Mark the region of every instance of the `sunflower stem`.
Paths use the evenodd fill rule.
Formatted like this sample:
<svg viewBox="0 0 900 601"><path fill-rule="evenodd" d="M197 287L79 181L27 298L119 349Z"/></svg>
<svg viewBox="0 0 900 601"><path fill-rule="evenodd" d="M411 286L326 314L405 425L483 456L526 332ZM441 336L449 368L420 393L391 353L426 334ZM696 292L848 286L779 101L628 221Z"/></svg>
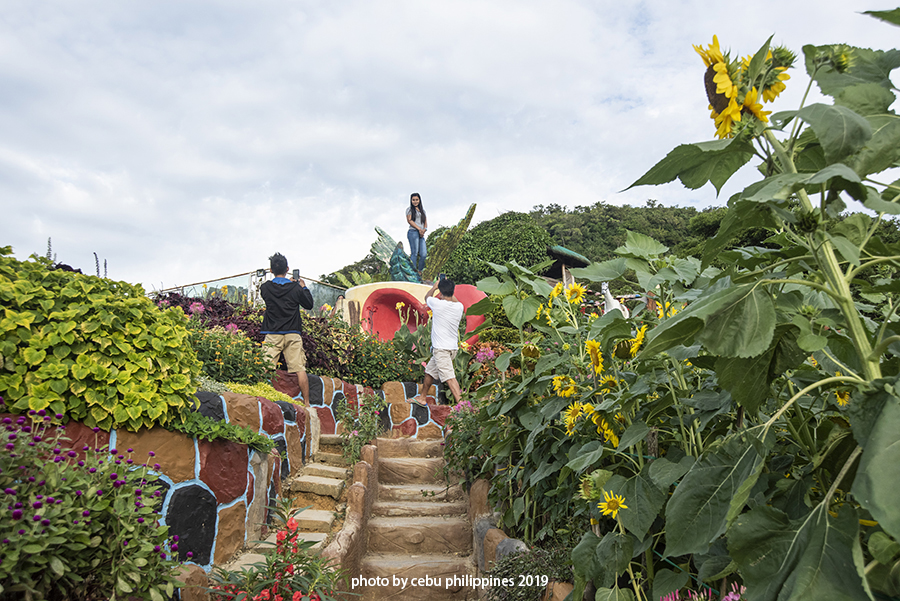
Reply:
<svg viewBox="0 0 900 601"><path fill-rule="evenodd" d="M833 295L846 321L848 331L863 365L866 378L871 381L882 377L879 361L870 359L872 348L850 290L847 276L843 273L831 242L826 237L820 246L821 260L819 264L833 291ZM790 155L769 129L763 133L772 145L784 173L798 173ZM805 190L801 188L797 191L796 195L806 212L812 212L814 208Z"/></svg>

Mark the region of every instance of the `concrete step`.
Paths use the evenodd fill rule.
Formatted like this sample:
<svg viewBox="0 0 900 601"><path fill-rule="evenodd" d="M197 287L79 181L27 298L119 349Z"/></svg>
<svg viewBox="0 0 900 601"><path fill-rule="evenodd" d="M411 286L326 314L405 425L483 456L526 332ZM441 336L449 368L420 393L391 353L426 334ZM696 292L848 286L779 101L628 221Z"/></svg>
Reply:
<svg viewBox="0 0 900 601"><path fill-rule="evenodd" d="M333 511L310 509L296 511L292 516L297 523L298 530L312 532L330 532L333 523L335 519L335 515Z"/></svg>
<svg viewBox="0 0 900 601"><path fill-rule="evenodd" d="M329 496L335 499L339 498L344 485L344 480L315 476L303 475L292 480L291 485L291 491L298 492L305 492L317 494L323 496Z"/></svg>
<svg viewBox="0 0 900 601"><path fill-rule="evenodd" d="M266 564L266 558L263 554L252 552L247 552L225 566L229 571L238 572L250 569L253 564Z"/></svg>
<svg viewBox="0 0 900 601"><path fill-rule="evenodd" d="M477 598L477 590L470 586L465 586L465 576L474 574L474 568L470 558L451 555L441 555L369 554L360 561L360 577L370 580L370 584L351 588L351 592L362 593L362 601L380 601L386 599L400 599L412 601L457 601Z"/></svg>
<svg viewBox="0 0 900 601"><path fill-rule="evenodd" d="M458 484L450 486L435 484L395 484L391 485L379 484L378 501L396 501L400 502L421 501L432 501L441 502L465 500L465 490Z"/></svg>
<svg viewBox="0 0 900 601"><path fill-rule="evenodd" d="M467 504L463 501L444 502L426 501L378 501L374 503L372 512L374 516L400 517L423 516L466 516L468 508Z"/></svg>
<svg viewBox="0 0 900 601"><path fill-rule="evenodd" d="M320 450L314 455L313 463L323 463L331 466L342 467L349 467L349 463L345 457L339 453L328 452Z"/></svg>
<svg viewBox="0 0 900 601"><path fill-rule="evenodd" d="M378 516L370 519L368 526L368 551L374 553L416 554L439 553L472 553L472 533L470 524L466 518L456 516L448 517L390 517Z"/></svg>
<svg viewBox="0 0 900 601"><path fill-rule="evenodd" d="M345 479L350 473L348 468L332 466L324 463L311 463L302 467L302 474L307 475L324 477L338 479Z"/></svg>
<svg viewBox="0 0 900 601"><path fill-rule="evenodd" d="M321 446L340 446L342 441L342 437L337 434L321 434L319 440Z"/></svg>
<svg viewBox="0 0 900 601"><path fill-rule="evenodd" d="M298 532L298 540L311 541L315 543L310 549L312 551L317 551L322 548L328 535L322 532ZM257 551L267 554L275 552L277 544L277 532L273 532L265 539L264 544L256 548Z"/></svg>
<svg viewBox="0 0 900 601"><path fill-rule="evenodd" d="M444 481L442 471L444 464L443 458L395 457L391 458L381 458L379 468L379 482L386 484L437 484Z"/></svg>
<svg viewBox="0 0 900 601"><path fill-rule="evenodd" d="M379 438L375 440L380 458L397 457L427 457L432 458L439 457L443 457L443 443L439 440L418 440L406 438L397 439Z"/></svg>

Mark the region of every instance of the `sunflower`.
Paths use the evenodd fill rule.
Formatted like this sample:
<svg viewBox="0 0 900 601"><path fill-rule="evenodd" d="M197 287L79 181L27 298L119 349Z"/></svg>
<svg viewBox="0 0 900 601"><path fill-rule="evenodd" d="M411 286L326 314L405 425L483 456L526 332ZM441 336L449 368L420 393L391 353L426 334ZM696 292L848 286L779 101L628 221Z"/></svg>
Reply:
<svg viewBox="0 0 900 601"><path fill-rule="evenodd" d="M554 376L552 383L554 391L558 396L565 397L571 397L576 391L574 380L567 376Z"/></svg>
<svg viewBox="0 0 900 601"><path fill-rule="evenodd" d="M558 296L563 293L564 288L562 282L558 282L553 289L550 294L550 301L551 301Z"/></svg>
<svg viewBox="0 0 900 601"><path fill-rule="evenodd" d="M566 298L569 303L578 304L582 302L586 291L585 288L578 283L573 283L565 289Z"/></svg>
<svg viewBox="0 0 900 601"><path fill-rule="evenodd" d="M844 390L844 391L839 390L834 392L836 396L838 405L843 407L848 405L850 401L850 395L849 391Z"/></svg>
<svg viewBox="0 0 900 601"><path fill-rule="evenodd" d="M735 98L732 97L721 113L716 112L715 108L711 104L711 115L717 128L716 135L721 139L731 136L734 123L741 121L741 108L737 103Z"/></svg>
<svg viewBox="0 0 900 601"><path fill-rule="evenodd" d="M571 436L574 432L576 422L581 415L583 406L577 401L576 401L565 409L561 414L562 419L566 427L566 434Z"/></svg>
<svg viewBox="0 0 900 601"><path fill-rule="evenodd" d="M599 385L601 388L608 391L617 388L620 382L612 375L607 375L600 378Z"/></svg>
<svg viewBox="0 0 900 601"><path fill-rule="evenodd" d="M771 102L775 100L786 87L785 80L790 79L790 75L786 71L786 67L777 67L774 71L774 81L763 88L763 102Z"/></svg>
<svg viewBox="0 0 900 601"><path fill-rule="evenodd" d="M678 311L671 302L665 302L664 305L657 304L657 315L659 319L661 319L674 316Z"/></svg>
<svg viewBox="0 0 900 601"><path fill-rule="evenodd" d="M644 340L647 327L646 323L639 329L634 338L630 340L630 354L633 359L639 351L642 344Z"/></svg>
<svg viewBox="0 0 900 601"><path fill-rule="evenodd" d="M585 344L591 360L591 363L596 373L599 374L603 371L603 359L600 350L600 343L595 340L588 340Z"/></svg>
<svg viewBox="0 0 900 601"><path fill-rule="evenodd" d="M749 113L753 115L762 122L768 122L768 116L772 111L762 111L762 104L757 102L758 98L758 90L754 87L745 96L742 106L742 113Z"/></svg>
<svg viewBox="0 0 900 601"><path fill-rule="evenodd" d="M603 492L604 500L598 503L598 507L604 516L611 515L613 519L615 519L619 510L624 509L628 509L624 497L614 494L611 495L604 490Z"/></svg>
<svg viewBox="0 0 900 601"><path fill-rule="evenodd" d="M702 46L693 45L696 52L700 55L703 60L705 65L709 67L717 63L724 62L725 59L721 51L717 37L714 34L712 43L705 51Z"/></svg>

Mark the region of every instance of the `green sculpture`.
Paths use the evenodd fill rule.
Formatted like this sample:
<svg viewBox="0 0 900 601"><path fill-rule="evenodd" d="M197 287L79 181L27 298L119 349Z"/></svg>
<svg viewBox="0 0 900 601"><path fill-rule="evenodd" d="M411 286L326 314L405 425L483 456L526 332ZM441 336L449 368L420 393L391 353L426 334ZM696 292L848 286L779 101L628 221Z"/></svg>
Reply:
<svg viewBox="0 0 900 601"><path fill-rule="evenodd" d="M464 217L456 226L446 229L434 243L432 248L429 251L425 269L423 271L423 279L427 281L434 281L458 245L462 237L468 229L476 207L476 203L472 203Z"/></svg>

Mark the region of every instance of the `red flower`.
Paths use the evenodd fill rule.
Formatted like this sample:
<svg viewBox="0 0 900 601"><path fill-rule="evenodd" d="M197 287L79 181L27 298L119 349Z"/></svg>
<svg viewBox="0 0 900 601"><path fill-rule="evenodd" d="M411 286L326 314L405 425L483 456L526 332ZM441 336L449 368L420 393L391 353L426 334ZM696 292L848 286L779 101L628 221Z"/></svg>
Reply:
<svg viewBox="0 0 900 601"><path fill-rule="evenodd" d="M286 524L287 528L292 531L292 532L297 530L298 525L296 521L293 517L291 517L287 520Z"/></svg>
<svg viewBox="0 0 900 601"><path fill-rule="evenodd" d="M277 532L276 537L277 542L281 543L282 542L286 539L287 535L286 531L281 531Z"/></svg>

